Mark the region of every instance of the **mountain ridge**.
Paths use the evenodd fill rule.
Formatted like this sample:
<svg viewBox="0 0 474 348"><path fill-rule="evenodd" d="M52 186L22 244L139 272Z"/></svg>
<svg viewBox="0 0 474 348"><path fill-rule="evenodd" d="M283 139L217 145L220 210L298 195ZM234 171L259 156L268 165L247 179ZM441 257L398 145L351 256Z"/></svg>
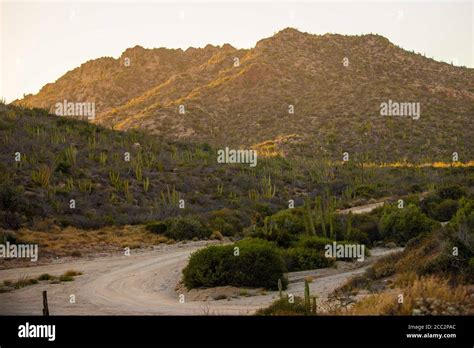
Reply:
<svg viewBox="0 0 474 348"><path fill-rule="evenodd" d="M453 151L462 152L466 159L473 159L472 124L469 119L474 113L474 70L451 66L402 49L380 35L347 36L336 34L314 35L286 27L271 37L259 40L252 49L237 49L228 44L183 50L147 49L137 46L128 49L115 61L98 59L73 70L78 77L65 75L53 84L48 84L36 95L17 102L30 106L51 108L51 104L65 99L94 99L98 113L93 122L120 130L139 128L174 139L186 138L192 141L208 142L217 146L249 146L293 134L303 137L298 149L286 149L291 152L319 152L337 158L344 151L361 154L369 148L377 148L380 156L369 155L374 160L397 160L404 158L419 160L425 158L445 160ZM389 100L420 103L422 112L420 120L416 121L403 118L385 118L380 115L380 104ZM128 67L118 65L128 54L132 64ZM419 153L412 153L410 146L420 149ZM369 132L356 133L361 129L371 128ZM84 74L93 75L90 83ZM451 122L445 123L446 114L450 116ZM80 86L75 89L71 86L75 83ZM408 147L399 140L408 141ZM93 67L104 64L103 69ZM366 133L367 140L359 135ZM124 83L129 90L123 90Z"/></svg>

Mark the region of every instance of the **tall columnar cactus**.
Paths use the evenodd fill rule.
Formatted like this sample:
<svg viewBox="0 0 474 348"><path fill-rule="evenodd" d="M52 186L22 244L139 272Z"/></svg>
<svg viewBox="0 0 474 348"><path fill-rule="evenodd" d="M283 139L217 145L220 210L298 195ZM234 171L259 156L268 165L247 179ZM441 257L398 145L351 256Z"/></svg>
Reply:
<svg viewBox="0 0 474 348"><path fill-rule="evenodd" d="M145 193L147 193L149 189L149 186L150 182L148 177L145 177L143 180L143 188Z"/></svg>
<svg viewBox="0 0 474 348"><path fill-rule="evenodd" d="M267 179L267 177L262 178L260 184L261 192L263 197L269 199L275 197L276 191L276 185L272 185L271 178L269 175Z"/></svg>
<svg viewBox="0 0 474 348"><path fill-rule="evenodd" d="M347 239L350 235L352 230L352 214L353 213L349 212L347 222L347 232L346 237Z"/></svg>
<svg viewBox="0 0 474 348"><path fill-rule="evenodd" d="M321 225L323 236L327 237L326 232L325 218L324 207L324 203L321 197L318 197L316 201L317 206L317 210L319 217L319 218Z"/></svg>
<svg viewBox="0 0 474 348"><path fill-rule="evenodd" d="M334 224L334 214L335 213L331 212L329 214L329 228L330 238L335 240L336 236L335 237Z"/></svg>
<svg viewBox="0 0 474 348"><path fill-rule="evenodd" d="M281 279L278 279L278 284L279 294L280 300L282 297L282 290L283 286L282 288L282 283Z"/></svg>
<svg viewBox="0 0 474 348"><path fill-rule="evenodd" d="M304 295L305 307L308 309L310 309L310 295L309 284L307 280L305 278L304 287Z"/></svg>
<svg viewBox="0 0 474 348"><path fill-rule="evenodd" d="M305 211L306 209L304 216L305 222L305 226L306 230L309 235L315 235L316 233L311 209L310 202L307 200L306 199L305 206Z"/></svg>

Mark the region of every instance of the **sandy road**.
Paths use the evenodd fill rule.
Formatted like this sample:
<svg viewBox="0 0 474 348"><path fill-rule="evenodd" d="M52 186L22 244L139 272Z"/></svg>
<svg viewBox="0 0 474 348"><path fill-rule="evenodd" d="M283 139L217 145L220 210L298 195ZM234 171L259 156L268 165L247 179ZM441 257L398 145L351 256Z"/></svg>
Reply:
<svg viewBox="0 0 474 348"><path fill-rule="evenodd" d="M205 314L224 315L247 315L271 303L279 295L275 291L248 297L242 296L228 299L201 301L186 301L186 293L184 303L179 302L179 294L175 289L180 278L182 269L186 266L190 254L209 243L201 242L172 245L162 245L152 250L133 251L131 256L117 255L88 259L73 259L65 262L33 267L10 269L0 271L0 280L16 280L22 277L36 277L44 273L59 275L70 269L81 271L83 275L76 277L75 281L50 284L43 282L10 292L0 294L0 315L42 315L42 291L47 290L50 311L51 315L201 315ZM347 270L334 268L292 273L288 275L290 283L286 293L302 296L304 289L303 277L310 275L316 278L310 285L311 293L323 298L354 275L363 272L373 259L396 250L372 250L372 256L363 267ZM75 295L76 303L70 303L70 295Z"/></svg>

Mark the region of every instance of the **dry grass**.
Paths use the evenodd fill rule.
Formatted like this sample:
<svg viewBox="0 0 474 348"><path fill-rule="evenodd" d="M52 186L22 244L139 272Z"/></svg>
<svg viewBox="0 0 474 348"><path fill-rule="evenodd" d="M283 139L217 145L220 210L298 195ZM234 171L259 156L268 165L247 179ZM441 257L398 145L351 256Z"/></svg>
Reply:
<svg viewBox="0 0 474 348"><path fill-rule="evenodd" d="M468 294L467 288L463 286L451 287L446 279L434 276L424 277L419 277L411 273L397 276L395 283L401 287L379 294L369 296L354 305L347 313L350 315L446 315L473 314L474 312L471 295ZM400 293L403 295L403 303L398 303Z"/></svg>
<svg viewBox="0 0 474 348"><path fill-rule="evenodd" d="M55 229L53 234L51 231L38 231L24 228L18 231L17 237L25 243L38 244L40 253L44 255L65 256L79 256L96 252L100 252L118 250L127 247L132 248L130 249L150 246L168 242L168 238L149 232L142 225L134 226L129 225L121 227L107 227L96 230L84 230L73 227L67 227L63 229Z"/></svg>

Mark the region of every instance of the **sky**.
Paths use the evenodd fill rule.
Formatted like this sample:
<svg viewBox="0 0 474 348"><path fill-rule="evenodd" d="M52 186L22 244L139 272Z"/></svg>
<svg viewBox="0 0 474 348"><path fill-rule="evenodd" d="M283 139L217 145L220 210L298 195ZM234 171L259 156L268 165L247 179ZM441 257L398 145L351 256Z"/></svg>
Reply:
<svg viewBox="0 0 474 348"><path fill-rule="evenodd" d="M148 48L162 47L173 48L203 47L207 44L220 45L228 43L238 48L253 48L258 40L271 36L277 31L289 27L314 34L335 33L353 35L376 33L384 36L402 48L424 54L437 60L474 68L474 1L371 1L367 2L347 1L289 1L268 0L259 2L251 1L179 1L168 2L153 0L142 2L124 0L118 1L12 1L0 0L0 97L10 102L26 94L38 92L46 83L53 82L67 72L89 60L105 56L118 58L125 49L138 45Z"/></svg>

